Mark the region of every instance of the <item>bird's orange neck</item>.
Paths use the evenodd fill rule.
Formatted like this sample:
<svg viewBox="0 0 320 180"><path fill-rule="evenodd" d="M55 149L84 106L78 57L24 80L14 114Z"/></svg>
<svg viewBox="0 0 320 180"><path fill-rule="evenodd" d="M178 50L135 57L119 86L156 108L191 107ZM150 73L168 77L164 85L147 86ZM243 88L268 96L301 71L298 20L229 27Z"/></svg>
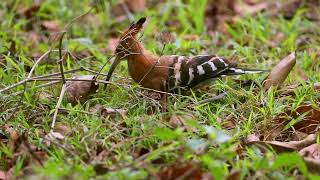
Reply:
<svg viewBox="0 0 320 180"><path fill-rule="evenodd" d="M138 82L138 83L142 81L150 71L155 66L157 58L153 55L149 53L141 46L140 45L141 49L140 53L136 54L129 55L127 58L128 64L128 68L130 75L133 79L134 81Z"/></svg>

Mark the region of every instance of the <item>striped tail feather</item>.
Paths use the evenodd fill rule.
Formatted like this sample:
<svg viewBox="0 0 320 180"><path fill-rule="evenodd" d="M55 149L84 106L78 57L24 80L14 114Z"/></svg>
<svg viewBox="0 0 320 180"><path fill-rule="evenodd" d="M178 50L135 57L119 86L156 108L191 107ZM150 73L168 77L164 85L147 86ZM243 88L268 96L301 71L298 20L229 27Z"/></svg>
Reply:
<svg viewBox="0 0 320 180"><path fill-rule="evenodd" d="M267 70L257 69L252 69L242 68L233 67L229 68L225 71L220 74L223 76L239 75L247 74L251 74L262 73L267 72Z"/></svg>

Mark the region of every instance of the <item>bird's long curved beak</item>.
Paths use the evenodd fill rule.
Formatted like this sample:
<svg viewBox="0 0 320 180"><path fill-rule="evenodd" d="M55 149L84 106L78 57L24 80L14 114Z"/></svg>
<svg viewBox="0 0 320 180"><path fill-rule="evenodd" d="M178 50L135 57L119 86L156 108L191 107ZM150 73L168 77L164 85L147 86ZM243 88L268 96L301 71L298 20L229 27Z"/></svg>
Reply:
<svg viewBox="0 0 320 180"><path fill-rule="evenodd" d="M116 56L114 61L109 70L107 76L106 81L109 81L114 71L117 66L121 61L121 59L117 56ZM106 88L106 85L105 86Z"/></svg>

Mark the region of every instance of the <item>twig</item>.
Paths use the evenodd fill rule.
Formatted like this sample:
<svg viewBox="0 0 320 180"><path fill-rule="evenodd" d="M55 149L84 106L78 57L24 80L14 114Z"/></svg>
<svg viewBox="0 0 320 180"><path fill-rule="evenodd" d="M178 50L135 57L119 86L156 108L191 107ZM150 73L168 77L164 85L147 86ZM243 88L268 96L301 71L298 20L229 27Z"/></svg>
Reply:
<svg viewBox="0 0 320 180"><path fill-rule="evenodd" d="M60 83L62 81L58 80L60 81L54 81L46 83L33 87L35 89L36 89L52 85ZM20 91L16 92L12 94L10 94L6 96L3 97L6 98L10 96L16 96L22 94L20 93L24 93L24 91ZM32 88L27 88L26 91L30 90Z"/></svg>
<svg viewBox="0 0 320 180"><path fill-rule="evenodd" d="M225 96L230 92L227 91L223 92L224 93L218 95L211 98L206 99L198 102L197 104L200 105L206 103L213 102L221 99L225 97Z"/></svg>
<svg viewBox="0 0 320 180"><path fill-rule="evenodd" d="M33 77L33 79L38 79L52 77L56 76L61 75L61 72L57 73L54 73L46 75L41 76ZM84 69L85 68L81 67L76 69L65 71L64 74L68 74L80 71L83 71Z"/></svg>
<svg viewBox="0 0 320 180"><path fill-rule="evenodd" d="M0 90L0 93L2 93L11 89L20 85L24 84L25 82L37 80L41 81L43 79L45 81L50 80L45 78L61 75L61 72L58 73L54 73L46 75L41 76L37 76L32 78L21 80L21 81L6 87L6 88ZM64 74L68 74L80 71L85 71L97 74L100 74L97 72L84 67L81 67L76 69L65 71ZM100 73L102 74L101 75L106 76L108 75L104 74ZM52 80L56 80L54 79L49 79ZM58 80L62 80L60 79L55 79Z"/></svg>
<svg viewBox="0 0 320 180"><path fill-rule="evenodd" d="M66 81L63 68L63 64L62 49L62 44L63 38L66 32L63 32L60 38L59 45L59 59L60 57L59 64L60 69L63 85L60 94L55 110L54 115L52 121L51 127L51 131L53 131L55 124L58 112L63 98L66 90Z"/></svg>
<svg viewBox="0 0 320 180"><path fill-rule="evenodd" d="M36 67L40 62L41 61L51 52L51 49L49 50L40 57L35 63L29 73L25 81L24 82L24 87L25 85L24 89L25 91L26 87L26 83L31 77ZM2 92L1 90L0 93Z"/></svg>
<svg viewBox="0 0 320 180"><path fill-rule="evenodd" d="M63 68L63 64L62 49L62 44L63 38L66 33L66 31L65 31L63 32L62 32L59 42L59 59L58 64L59 62L60 71L62 79L63 84L64 84L66 83L65 76Z"/></svg>
<svg viewBox="0 0 320 180"><path fill-rule="evenodd" d="M56 104L55 111L53 117L52 123L51 126L51 131L53 131L57 117L58 112L61 104L62 102L62 100L66 90L66 84L63 84L60 94L57 105Z"/></svg>

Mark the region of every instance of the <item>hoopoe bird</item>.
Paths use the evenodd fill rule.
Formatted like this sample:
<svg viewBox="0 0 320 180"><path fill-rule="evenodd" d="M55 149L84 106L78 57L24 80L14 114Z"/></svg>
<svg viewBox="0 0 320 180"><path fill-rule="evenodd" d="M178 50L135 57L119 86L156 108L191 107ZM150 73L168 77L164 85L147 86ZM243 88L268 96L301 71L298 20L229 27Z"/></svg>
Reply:
<svg viewBox="0 0 320 180"><path fill-rule="evenodd" d="M114 70L121 60L127 59L129 73L133 80L138 83L143 87L160 91L171 92L175 92L176 89L181 88L191 88L205 81L218 78L223 76L247 74L264 72L264 70L238 68L235 64L230 62L226 59L215 55L200 55L191 57L175 55L169 55L157 56L147 51L139 41L137 37L138 32L140 32L146 20L146 17L140 19L129 27L121 36L115 51L115 59L109 70L106 81L109 81Z"/></svg>

